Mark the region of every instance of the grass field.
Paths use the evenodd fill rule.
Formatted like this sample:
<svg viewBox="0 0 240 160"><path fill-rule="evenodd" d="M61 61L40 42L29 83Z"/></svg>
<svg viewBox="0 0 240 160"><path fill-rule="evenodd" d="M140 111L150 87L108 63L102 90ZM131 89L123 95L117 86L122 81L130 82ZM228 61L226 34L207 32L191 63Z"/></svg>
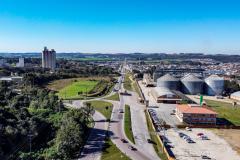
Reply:
<svg viewBox="0 0 240 160"><path fill-rule="evenodd" d="M136 94L140 95L138 96L141 97L141 95L139 87L137 86L137 82L136 81L132 79L132 75L129 73L128 73L125 75L124 88L130 91L134 91L138 93Z"/></svg>
<svg viewBox="0 0 240 160"><path fill-rule="evenodd" d="M120 101L119 96L119 94L117 93L116 93L111 96L104 99L116 101Z"/></svg>
<svg viewBox="0 0 240 160"><path fill-rule="evenodd" d="M99 81L95 80L96 81L84 80L80 80L75 82L74 82L71 84L67 86L60 90L59 91L58 95L62 98L65 99L73 98L82 97L86 95L85 93L91 91L94 87ZM81 94L78 95L79 91Z"/></svg>
<svg viewBox="0 0 240 160"><path fill-rule="evenodd" d="M159 135L153 134L155 131L151 123L151 121L149 115L146 113L145 112L146 116L147 123L149 134L150 132L150 137L154 144L153 145L154 148L156 152L161 159L162 160L166 160L168 159L166 155L162 152L163 148L163 147L159 141L157 137Z"/></svg>
<svg viewBox="0 0 240 160"><path fill-rule="evenodd" d="M116 147L115 144L114 145L110 139L107 139L105 142L101 158L101 160L130 160L130 158L129 158Z"/></svg>
<svg viewBox="0 0 240 160"><path fill-rule="evenodd" d="M208 106L218 113L218 117L220 118L224 118L226 119L235 125L236 125L240 126L240 106L234 107L233 108L232 104L228 103L215 101L211 100L205 100Z"/></svg>
<svg viewBox="0 0 240 160"><path fill-rule="evenodd" d="M133 91L132 82L130 78L131 75L128 73L125 75L124 83L124 87L126 90Z"/></svg>
<svg viewBox="0 0 240 160"><path fill-rule="evenodd" d="M103 101L88 101L88 103L92 103L91 104L94 108L96 110L103 114L108 120L111 118L111 117L113 106L111 103ZM109 108L106 108L107 107Z"/></svg>
<svg viewBox="0 0 240 160"><path fill-rule="evenodd" d="M124 130L127 137L131 142L135 144L135 142L132 130L131 116L130 107L129 105L125 105L125 109L124 124Z"/></svg>

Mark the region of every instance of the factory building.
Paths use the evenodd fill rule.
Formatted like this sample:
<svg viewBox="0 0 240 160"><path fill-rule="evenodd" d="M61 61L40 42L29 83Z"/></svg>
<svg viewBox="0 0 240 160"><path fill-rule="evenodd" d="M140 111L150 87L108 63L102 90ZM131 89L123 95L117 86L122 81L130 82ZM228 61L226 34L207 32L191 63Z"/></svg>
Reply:
<svg viewBox="0 0 240 160"><path fill-rule="evenodd" d="M169 88L167 89L171 90L179 90L179 79L178 79L174 77L169 74L167 74L157 79L157 87Z"/></svg>
<svg viewBox="0 0 240 160"><path fill-rule="evenodd" d="M188 94L194 95L198 94L202 94L203 93L203 89L204 81L198 78L192 74L189 74L185 76L181 79L182 85L182 89L183 93Z"/></svg>
<svg viewBox="0 0 240 160"><path fill-rule="evenodd" d="M152 88L151 93L154 98L155 99L157 103L172 103L174 104L179 102L180 100L181 102L181 98L177 95L167 88L161 87L154 87L156 88Z"/></svg>
<svg viewBox="0 0 240 160"><path fill-rule="evenodd" d="M212 96L218 95L222 95L222 94L224 90L224 78L222 77L220 77L216 75L212 75L208 77L205 80L205 88L207 95Z"/></svg>

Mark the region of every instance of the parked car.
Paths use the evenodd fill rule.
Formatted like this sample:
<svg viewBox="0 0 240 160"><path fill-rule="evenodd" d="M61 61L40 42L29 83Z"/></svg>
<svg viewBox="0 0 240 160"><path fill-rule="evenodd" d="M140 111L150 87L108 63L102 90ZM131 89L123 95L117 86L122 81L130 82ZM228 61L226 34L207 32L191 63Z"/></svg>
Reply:
<svg viewBox="0 0 240 160"><path fill-rule="evenodd" d="M184 133L180 132L179 135L182 139L185 135Z"/></svg>
<svg viewBox="0 0 240 160"><path fill-rule="evenodd" d="M208 137L203 135L202 137L201 135L201 139L204 140L209 140L209 138Z"/></svg>
<svg viewBox="0 0 240 160"><path fill-rule="evenodd" d="M201 133L198 133L197 136L203 136L205 134Z"/></svg>
<svg viewBox="0 0 240 160"><path fill-rule="evenodd" d="M188 131L192 131L193 130L189 127L184 128Z"/></svg>

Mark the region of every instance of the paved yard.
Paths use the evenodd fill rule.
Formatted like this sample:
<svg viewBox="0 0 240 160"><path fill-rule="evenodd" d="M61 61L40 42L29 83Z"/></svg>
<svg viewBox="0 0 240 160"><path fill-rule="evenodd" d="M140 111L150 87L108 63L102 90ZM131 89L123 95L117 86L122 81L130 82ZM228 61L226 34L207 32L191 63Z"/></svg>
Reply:
<svg viewBox="0 0 240 160"><path fill-rule="evenodd" d="M240 158L236 151L234 151L231 147L226 141L215 134L212 131L204 129L193 129L193 131L178 130L174 129L170 129L165 132L166 136L174 147L172 150L178 160L201 160L201 155L205 155L211 158L211 159L220 160L239 160ZM182 132L186 134L191 137L191 139L195 141L196 143L189 144L184 139L179 137L178 132ZM196 135L199 133L203 133L211 140L202 140Z"/></svg>
<svg viewBox="0 0 240 160"><path fill-rule="evenodd" d="M149 108L152 108L156 110L159 117L160 118L164 120L167 124L172 126L174 127L179 124L181 124L181 122L177 119L175 115L170 115L171 112L176 108L176 104L172 104L158 103L156 101L150 93L150 90L154 88L145 87L142 83L143 82L139 81L139 84L141 88L146 99L147 100L149 100Z"/></svg>

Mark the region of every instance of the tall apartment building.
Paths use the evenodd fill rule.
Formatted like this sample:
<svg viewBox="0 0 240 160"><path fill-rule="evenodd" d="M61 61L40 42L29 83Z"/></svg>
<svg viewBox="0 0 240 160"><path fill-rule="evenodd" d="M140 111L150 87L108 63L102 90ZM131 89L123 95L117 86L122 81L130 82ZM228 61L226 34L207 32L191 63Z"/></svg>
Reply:
<svg viewBox="0 0 240 160"><path fill-rule="evenodd" d="M19 62L15 65L18 67L24 67L24 58L19 58Z"/></svg>
<svg viewBox="0 0 240 160"><path fill-rule="evenodd" d="M44 47L44 49L42 53L42 68L48 68L52 70L55 70L56 66L56 53L54 49L50 50L47 49L47 47Z"/></svg>

